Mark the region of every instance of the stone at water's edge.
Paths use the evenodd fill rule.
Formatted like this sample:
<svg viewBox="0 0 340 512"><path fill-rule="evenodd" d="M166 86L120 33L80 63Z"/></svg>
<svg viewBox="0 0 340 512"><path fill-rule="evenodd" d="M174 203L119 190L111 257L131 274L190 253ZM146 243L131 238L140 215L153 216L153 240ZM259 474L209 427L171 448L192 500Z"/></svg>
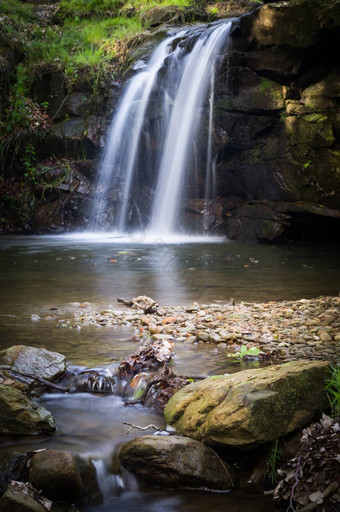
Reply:
<svg viewBox="0 0 340 512"><path fill-rule="evenodd" d="M42 349L21 345L13 346L0 352L0 365L8 365L12 371L27 374L31 374L42 378L48 381L55 381L62 377L66 370L66 358L61 354Z"/></svg>
<svg viewBox="0 0 340 512"><path fill-rule="evenodd" d="M204 487L212 489L227 490L234 487L232 470L225 462L223 463L216 453L202 443L188 438L173 436L166 437L149 435L134 439L123 445L120 452L121 463L129 470L138 474L138 476L151 485L170 487L188 487L197 488Z"/></svg>
<svg viewBox="0 0 340 512"><path fill-rule="evenodd" d="M31 466L29 476L29 482L37 489L41 490L46 497L53 500L71 502L77 501L81 498L83 490L82 482L77 467L76 462L73 456L66 452L61 452L53 450L45 450L34 454L31 461Z"/></svg>
<svg viewBox="0 0 340 512"><path fill-rule="evenodd" d="M49 509L45 506L51 506L51 502L45 499L39 499L39 493L25 483L21 482L12 481L1 498L0 501L0 512L45 512Z"/></svg>
<svg viewBox="0 0 340 512"><path fill-rule="evenodd" d="M311 361L295 361L284 365L252 370L245 370L232 375L211 377L183 388L171 398L164 411L166 422L176 428L176 432L204 442L209 445L222 445L232 447L251 447L274 440L306 425L317 411L328 409L329 404L325 389L325 380L328 374L329 362Z"/></svg>
<svg viewBox="0 0 340 512"><path fill-rule="evenodd" d="M28 398L24 394L18 390L8 386L0 385L0 433L17 434L27 435L28 434L38 434L46 432L51 432L56 429L56 425L51 413Z"/></svg>

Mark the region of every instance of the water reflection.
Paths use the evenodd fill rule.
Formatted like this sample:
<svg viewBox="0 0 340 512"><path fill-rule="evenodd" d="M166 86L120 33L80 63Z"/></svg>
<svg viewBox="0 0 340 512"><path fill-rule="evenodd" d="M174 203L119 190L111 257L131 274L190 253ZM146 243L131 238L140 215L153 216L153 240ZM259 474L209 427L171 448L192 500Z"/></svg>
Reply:
<svg viewBox="0 0 340 512"><path fill-rule="evenodd" d="M152 245L130 243L118 241L110 243L67 240L56 237L8 237L0 239L0 277L2 284L0 295L3 311L20 304L34 308L43 304L52 305L76 301L87 301L101 305L116 304L116 297L122 295L128 298L143 294L150 295L161 304L189 303L193 301L209 302L215 300L227 300L231 297L241 300L251 301L307 298L325 294L338 294L339 271L337 247L243 245L231 243L197 244L170 244L160 241Z"/></svg>

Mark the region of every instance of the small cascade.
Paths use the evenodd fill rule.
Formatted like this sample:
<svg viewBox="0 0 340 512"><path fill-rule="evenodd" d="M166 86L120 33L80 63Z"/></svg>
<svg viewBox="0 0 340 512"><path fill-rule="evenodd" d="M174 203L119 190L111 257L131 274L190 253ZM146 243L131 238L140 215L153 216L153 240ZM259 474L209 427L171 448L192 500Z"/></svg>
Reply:
<svg viewBox="0 0 340 512"><path fill-rule="evenodd" d="M155 236L172 234L187 230L181 214L186 200L192 198L204 199L205 204L215 197L216 192L214 182L212 144L214 102L214 78L219 55L227 50L232 21L227 21L180 31L170 36L157 47L148 65L131 79L124 93L110 128L107 145L97 182L97 193L92 215L92 230L109 229L120 233L143 228ZM205 154L205 165L197 162L197 154ZM208 125L203 126L204 119L208 119ZM207 224L203 217L204 228Z"/></svg>
<svg viewBox="0 0 340 512"><path fill-rule="evenodd" d="M92 461L96 471L97 480L99 489L103 498L104 504L111 498L120 494L124 489L124 482L122 476L118 473L115 474L110 472L107 467L107 463L103 459L93 460Z"/></svg>
<svg viewBox="0 0 340 512"><path fill-rule="evenodd" d="M69 368L62 382L64 386L67 386L72 393L79 392L85 392L109 394L115 394L117 391L117 380L114 375L113 371L106 368L104 369L100 368L96 369L79 369L75 368L72 372Z"/></svg>

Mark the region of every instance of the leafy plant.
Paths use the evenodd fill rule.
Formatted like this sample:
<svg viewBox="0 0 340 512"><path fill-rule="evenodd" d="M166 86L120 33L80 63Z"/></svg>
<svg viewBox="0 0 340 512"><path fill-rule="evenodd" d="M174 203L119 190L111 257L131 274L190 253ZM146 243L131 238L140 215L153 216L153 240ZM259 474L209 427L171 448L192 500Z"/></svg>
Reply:
<svg viewBox="0 0 340 512"><path fill-rule="evenodd" d="M267 476L269 480L270 480L272 484L275 484L277 479L277 469L282 453L282 448L279 444L279 440L277 439L272 443L272 447L267 461Z"/></svg>
<svg viewBox="0 0 340 512"><path fill-rule="evenodd" d="M247 358L258 358L263 352L259 349L257 347L253 347L247 348L247 346L246 345L242 345L239 352L234 353L229 355L230 357L234 357L242 359Z"/></svg>
<svg viewBox="0 0 340 512"><path fill-rule="evenodd" d="M36 167L36 161L37 161L35 149L33 145L32 144L28 144L25 149L25 151L24 155L21 159L21 163L24 169L24 175L25 177L30 179L33 183L37 184Z"/></svg>
<svg viewBox="0 0 340 512"><path fill-rule="evenodd" d="M329 399L331 408L331 413L332 417L336 417L340 416L340 363L330 364L330 374L331 374L330 378L326 380L326 390L328 394Z"/></svg>

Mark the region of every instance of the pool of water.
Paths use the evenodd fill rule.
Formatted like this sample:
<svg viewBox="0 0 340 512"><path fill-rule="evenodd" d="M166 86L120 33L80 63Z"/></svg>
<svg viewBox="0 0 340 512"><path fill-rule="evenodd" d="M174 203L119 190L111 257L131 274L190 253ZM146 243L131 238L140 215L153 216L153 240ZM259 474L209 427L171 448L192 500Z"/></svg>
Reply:
<svg viewBox="0 0 340 512"><path fill-rule="evenodd" d="M340 273L337 248L333 246L244 245L217 241L198 243L183 240L179 243L124 239L113 237L96 238L62 237L1 237L0 242L0 350L18 343L45 348L65 354L69 364L87 367L115 366L124 357L136 351L136 344L130 340L134 333L131 327L101 328L88 327L78 330L63 327L56 321L31 321L32 313L40 316L67 315L76 308L75 302L90 302L92 309L107 307L120 308L115 299L122 296L128 299L143 294L153 297L160 305L188 304L196 301L202 303L235 300L256 301L308 298L322 295L337 295ZM144 426L152 423L164 427L162 416L140 406L125 406L121 397L84 394L65 395L54 393L42 396L40 402L53 413L59 428L54 436L13 439L2 438L2 456L9 452L20 452L43 447L54 448L83 454L108 463L117 451L120 444L139 432L128 433L124 421ZM271 509L268 500L262 496L234 493L225 494L152 489L135 483L126 485L125 491L112 496L103 506L91 508L91 512L134 511L137 503L140 511L175 512L203 511L258 512ZM179 374L209 375L236 372L250 365L232 362L214 346L176 343L173 370Z"/></svg>

